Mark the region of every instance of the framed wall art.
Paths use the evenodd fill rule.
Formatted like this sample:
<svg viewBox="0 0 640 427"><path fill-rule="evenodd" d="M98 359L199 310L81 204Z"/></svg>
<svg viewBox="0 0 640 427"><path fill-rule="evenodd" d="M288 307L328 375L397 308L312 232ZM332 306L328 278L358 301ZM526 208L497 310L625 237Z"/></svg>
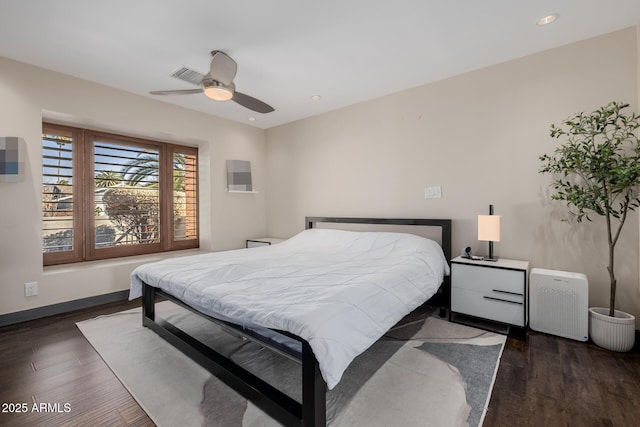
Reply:
<svg viewBox="0 0 640 427"><path fill-rule="evenodd" d="M244 192L253 193L252 179L251 172L251 165L249 161L237 160L226 160L227 172L227 192Z"/></svg>
<svg viewBox="0 0 640 427"><path fill-rule="evenodd" d="M26 144L23 138L15 137L0 137L0 182L16 182L24 180L25 176L25 160Z"/></svg>

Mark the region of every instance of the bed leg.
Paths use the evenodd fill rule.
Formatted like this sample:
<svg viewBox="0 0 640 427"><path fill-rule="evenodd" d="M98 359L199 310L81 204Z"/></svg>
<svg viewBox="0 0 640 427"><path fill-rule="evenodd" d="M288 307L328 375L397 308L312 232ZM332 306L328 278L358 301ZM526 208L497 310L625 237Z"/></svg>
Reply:
<svg viewBox="0 0 640 427"><path fill-rule="evenodd" d="M439 315L442 319L447 316L447 311L451 306L451 301L450 297L451 289L450 280L450 276L444 278L442 289L442 299L440 303L440 308Z"/></svg>
<svg viewBox="0 0 640 427"><path fill-rule="evenodd" d="M143 320L143 325L146 319L153 321L155 321L155 301L156 297L155 292L155 288L146 284L143 284L142 308Z"/></svg>
<svg viewBox="0 0 640 427"><path fill-rule="evenodd" d="M321 374L318 363L309 344L303 340L302 363L302 425L306 427L322 427L326 426L326 384Z"/></svg>

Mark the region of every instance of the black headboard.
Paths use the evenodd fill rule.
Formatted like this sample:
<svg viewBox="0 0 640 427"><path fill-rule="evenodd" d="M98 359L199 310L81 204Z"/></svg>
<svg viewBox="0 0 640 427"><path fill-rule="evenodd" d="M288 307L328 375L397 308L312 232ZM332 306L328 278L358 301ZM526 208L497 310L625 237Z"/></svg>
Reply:
<svg viewBox="0 0 640 427"><path fill-rule="evenodd" d="M441 227L441 247L448 262L452 258L451 247L451 219L406 219L368 218L356 218L334 217L305 217L306 224L305 229L313 228L315 223L331 223L354 224L373 224L396 225L426 226L437 227Z"/></svg>

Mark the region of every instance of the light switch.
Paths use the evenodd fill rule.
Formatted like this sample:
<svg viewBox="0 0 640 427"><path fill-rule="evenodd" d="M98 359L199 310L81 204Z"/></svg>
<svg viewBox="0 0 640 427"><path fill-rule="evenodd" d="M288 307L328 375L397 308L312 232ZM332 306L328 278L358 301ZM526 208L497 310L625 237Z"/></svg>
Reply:
<svg viewBox="0 0 640 427"><path fill-rule="evenodd" d="M430 187L426 187L424 191L424 197L427 198L440 198L442 197L442 193L441 186L432 186Z"/></svg>

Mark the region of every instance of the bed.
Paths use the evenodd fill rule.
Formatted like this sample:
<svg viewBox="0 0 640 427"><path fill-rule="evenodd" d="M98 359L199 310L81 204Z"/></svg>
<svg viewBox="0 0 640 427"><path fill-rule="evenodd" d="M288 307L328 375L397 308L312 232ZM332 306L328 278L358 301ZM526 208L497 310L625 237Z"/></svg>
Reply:
<svg viewBox="0 0 640 427"><path fill-rule="evenodd" d="M442 316L449 306L450 293L448 260L451 256L451 220L307 217L305 231L278 245L175 258L141 266L132 272L130 299L142 296L143 323L284 425L325 426L325 389L334 387L353 358L364 351L404 316L434 296L439 295ZM302 374L302 402L297 401L160 317L156 318L154 307L158 295L301 364ZM440 245L432 240L406 233L378 232L359 232L318 228L319 223L420 226L440 228Z"/></svg>

